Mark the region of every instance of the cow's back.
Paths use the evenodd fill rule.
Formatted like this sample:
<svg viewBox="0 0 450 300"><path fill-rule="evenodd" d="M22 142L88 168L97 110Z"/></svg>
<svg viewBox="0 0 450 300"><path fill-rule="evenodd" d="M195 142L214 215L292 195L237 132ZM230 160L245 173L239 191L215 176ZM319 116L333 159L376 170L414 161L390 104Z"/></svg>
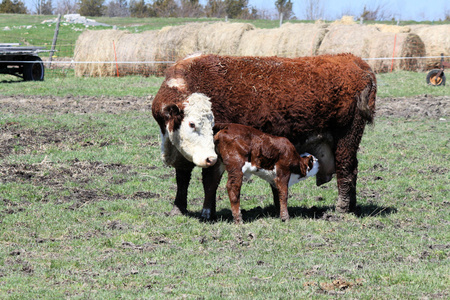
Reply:
<svg viewBox="0 0 450 300"><path fill-rule="evenodd" d="M308 133L328 131L332 127L346 127L351 121L356 111L358 96L370 87L375 88L375 78L368 65L360 59L350 54L343 54L291 59L272 57L233 57L210 55L199 56L182 61L167 71L167 80L183 82L178 92L189 94L196 92L204 93L211 98L213 111L217 122L225 122L249 125L265 132L280 136L285 136L294 141ZM374 96L372 103L368 103L370 114L374 112Z"/></svg>

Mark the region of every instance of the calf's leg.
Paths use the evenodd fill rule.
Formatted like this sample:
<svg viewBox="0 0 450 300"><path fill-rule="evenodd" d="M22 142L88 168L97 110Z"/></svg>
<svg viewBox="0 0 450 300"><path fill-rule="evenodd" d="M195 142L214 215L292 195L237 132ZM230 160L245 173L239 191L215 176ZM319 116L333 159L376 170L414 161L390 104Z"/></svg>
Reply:
<svg viewBox="0 0 450 300"><path fill-rule="evenodd" d="M274 186L271 184L270 186L272 190L274 204L276 211L277 214L281 213L280 212L280 201L278 188L275 186Z"/></svg>
<svg viewBox="0 0 450 300"><path fill-rule="evenodd" d="M279 178L275 179L275 184L278 191L279 201L280 217L283 222L288 221L290 217L288 211L287 203L288 193L288 181L289 175L286 180L286 178Z"/></svg>
<svg viewBox="0 0 450 300"><path fill-rule="evenodd" d="M242 224L242 217L240 209L240 194L243 178L242 172L237 172L233 173L228 171L227 189L230 201L233 218L235 224Z"/></svg>

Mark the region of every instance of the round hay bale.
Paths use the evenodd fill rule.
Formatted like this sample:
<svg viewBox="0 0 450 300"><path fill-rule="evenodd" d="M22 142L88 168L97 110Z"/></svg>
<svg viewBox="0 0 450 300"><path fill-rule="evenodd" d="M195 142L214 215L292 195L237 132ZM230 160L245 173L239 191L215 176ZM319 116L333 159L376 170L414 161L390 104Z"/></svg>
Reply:
<svg viewBox="0 0 450 300"><path fill-rule="evenodd" d="M285 23L280 28L272 29L258 29L251 31L245 32L238 49L237 55L248 56L269 56L292 57L309 56L316 55L323 38L326 34L328 25L320 23L314 24L299 23L297 24Z"/></svg>
<svg viewBox="0 0 450 300"><path fill-rule="evenodd" d="M200 29L207 25L204 23L193 23L180 26L170 26L164 27L157 33L156 52L156 60L177 60L197 51L198 48L197 43L197 39Z"/></svg>
<svg viewBox="0 0 450 300"><path fill-rule="evenodd" d="M203 53L225 55L236 55L242 38L246 32L252 32L256 29L252 24L242 23L236 23L218 22L216 23L208 24L200 29L197 36L198 46L198 50Z"/></svg>
<svg viewBox="0 0 450 300"><path fill-rule="evenodd" d="M113 43L117 43L121 38L121 37L130 33L126 31L112 30L87 30L80 35L76 42L74 53L74 61L79 63L75 63L75 72L76 76L93 76L97 77L108 76L112 76L116 74L115 63L104 63L107 62L112 62L115 60Z"/></svg>
<svg viewBox="0 0 450 300"><path fill-rule="evenodd" d="M442 52L446 56L450 56L450 25L431 25L427 26L411 26L412 32L416 34L421 38L425 45L426 56L440 56ZM440 64L440 58L434 58L430 59L425 59L425 66L427 70L439 68ZM448 57L446 60L449 61Z"/></svg>
<svg viewBox="0 0 450 300"><path fill-rule="evenodd" d="M117 60L124 63L119 63L119 75L141 75L148 76L159 72L160 66L154 63L135 63L138 62L151 62L155 61L156 55L156 48L158 31L146 31L141 33L129 34L123 35L120 40L116 44Z"/></svg>
<svg viewBox="0 0 450 300"><path fill-rule="evenodd" d="M333 54L349 52L362 58L366 58L368 63L375 72L386 72L391 69L400 70L421 70L423 67L421 60L417 59L396 59L392 60L392 58L410 57L422 57L425 53L425 48L423 42L416 34L408 33L400 33L382 32L373 26L357 25L334 25L327 28L328 32L319 48L319 54Z"/></svg>

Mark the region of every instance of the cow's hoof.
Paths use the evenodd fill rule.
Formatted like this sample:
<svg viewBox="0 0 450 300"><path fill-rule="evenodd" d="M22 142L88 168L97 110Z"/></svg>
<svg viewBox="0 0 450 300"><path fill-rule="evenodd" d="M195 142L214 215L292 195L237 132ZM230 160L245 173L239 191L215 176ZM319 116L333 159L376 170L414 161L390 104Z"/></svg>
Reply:
<svg viewBox="0 0 450 300"><path fill-rule="evenodd" d="M166 214L169 216L173 216L182 215L186 213L187 212L186 210L182 210L178 207L177 206L173 206L172 210Z"/></svg>
<svg viewBox="0 0 450 300"><path fill-rule="evenodd" d="M211 216L211 209L204 209L206 208L202 209L201 218L203 219L210 220Z"/></svg>
<svg viewBox="0 0 450 300"><path fill-rule="evenodd" d="M217 218L215 214L215 213L212 212L211 209L202 209L201 218L202 221L205 222L212 222L216 220Z"/></svg>
<svg viewBox="0 0 450 300"><path fill-rule="evenodd" d="M350 205L347 203L341 204L341 206L339 202L338 203L335 208L335 211L339 213L354 213L356 209L356 206L354 205Z"/></svg>
<svg viewBox="0 0 450 300"><path fill-rule="evenodd" d="M335 211L339 213L347 213L349 212L349 208L347 207L336 206Z"/></svg>

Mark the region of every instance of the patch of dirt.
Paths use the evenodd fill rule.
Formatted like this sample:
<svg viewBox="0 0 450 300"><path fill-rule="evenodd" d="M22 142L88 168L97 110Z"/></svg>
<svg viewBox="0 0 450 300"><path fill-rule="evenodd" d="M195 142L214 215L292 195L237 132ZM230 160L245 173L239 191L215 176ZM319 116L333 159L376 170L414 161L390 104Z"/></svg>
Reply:
<svg viewBox="0 0 450 300"><path fill-rule="evenodd" d="M394 117L417 118L444 118L449 116L450 112L450 96L436 96L422 95L420 96L412 97L380 98L376 100L377 109L376 116Z"/></svg>
<svg viewBox="0 0 450 300"><path fill-rule="evenodd" d="M0 95L0 104L2 111L9 112L14 112L17 110L24 111L24 110L35 113L40 113L49 112L65 114L66 113L77 113L82 114L89 113L104 112L114 114L118 114L124 111L150 111L152 101L155 96L139 97L128 96L124 97L86 96L79 96L75 97L69 96L65 97L47 96L4 96Z"/></svg>
<svg viewBox="0 0 450 300"><path fill-rule="evenodd" d="M125 111L145 111L150 112L152 103L154 96L141 97L127 96L123 97L89 96L79 96L75 97L71 96L64 97L48 96L0 96L0 105L3 111L10 112L17 110L24 110L31 111L35 113L45 112L74 113L86 113L105 112L115 114ZM421 118L430 117L437 118L449 116L450 110L450 96L439 96L421 95L413 97L378 98L376 101L377 111L377 116L403 117L410 118L416 117Z"/></svg>

